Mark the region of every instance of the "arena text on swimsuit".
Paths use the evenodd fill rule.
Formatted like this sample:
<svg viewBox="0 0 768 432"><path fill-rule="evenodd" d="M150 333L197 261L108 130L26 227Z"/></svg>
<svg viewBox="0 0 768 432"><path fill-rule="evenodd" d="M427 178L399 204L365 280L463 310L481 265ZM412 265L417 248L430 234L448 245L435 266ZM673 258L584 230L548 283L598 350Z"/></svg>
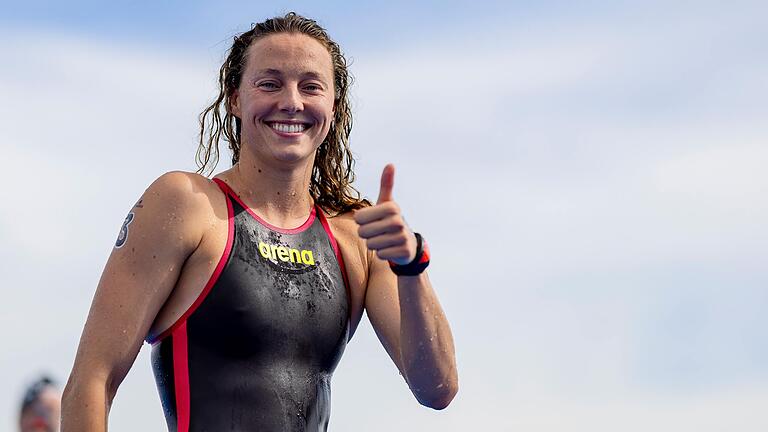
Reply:
<svg viewBox="0 0 768 432"><path fill-rule="evenodd" d="M260 254L265 258L270 259L274 261L278 260L285 262L299 263L309 265L315 265L315 261L311 250L301 250L290 248L284 246L272 245L261 242L258 245Z"/></svg>

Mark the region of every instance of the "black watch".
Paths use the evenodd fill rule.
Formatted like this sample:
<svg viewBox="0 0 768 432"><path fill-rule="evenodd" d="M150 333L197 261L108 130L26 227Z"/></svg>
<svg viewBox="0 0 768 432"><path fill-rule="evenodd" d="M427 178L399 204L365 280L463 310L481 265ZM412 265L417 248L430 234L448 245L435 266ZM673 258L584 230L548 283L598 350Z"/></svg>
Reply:
<svg viewBox="0 0 768 432"><path fill-rule="evenodd" d="M389 260L390 269L398 276L413 276L421 274L428 266L430 262L430 255L428 245L422 236L418 233L414 233L417 240L417 249L415 258L410 263L403 265L399 265Z"/></svg>

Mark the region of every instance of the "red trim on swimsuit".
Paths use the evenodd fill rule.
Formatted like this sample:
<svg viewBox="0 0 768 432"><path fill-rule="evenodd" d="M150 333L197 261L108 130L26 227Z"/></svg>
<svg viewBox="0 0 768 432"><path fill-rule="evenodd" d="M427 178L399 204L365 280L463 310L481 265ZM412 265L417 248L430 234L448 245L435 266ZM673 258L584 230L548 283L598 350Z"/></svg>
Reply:
<svg viewBox="0 0 768 432"><path fill-rule="evenodd" d="M177 432L188 432L190 423L190 397L187 329L185 320L173 333L172 341L173 345L174 386L175 392L177 420Z"/></svg>

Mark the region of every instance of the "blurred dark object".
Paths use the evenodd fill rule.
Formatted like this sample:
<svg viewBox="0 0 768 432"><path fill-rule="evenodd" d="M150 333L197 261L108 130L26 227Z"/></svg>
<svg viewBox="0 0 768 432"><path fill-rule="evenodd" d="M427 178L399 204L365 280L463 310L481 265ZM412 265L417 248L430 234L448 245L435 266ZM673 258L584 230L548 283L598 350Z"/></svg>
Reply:
<svg viewBox="0 0 768 432"><path fill-rule="evenodd" d="M21 432L59 432L60 402L61 396L55 381L47 375L43 375L29 386L24 394L20 411L19 424Z"/></svg>

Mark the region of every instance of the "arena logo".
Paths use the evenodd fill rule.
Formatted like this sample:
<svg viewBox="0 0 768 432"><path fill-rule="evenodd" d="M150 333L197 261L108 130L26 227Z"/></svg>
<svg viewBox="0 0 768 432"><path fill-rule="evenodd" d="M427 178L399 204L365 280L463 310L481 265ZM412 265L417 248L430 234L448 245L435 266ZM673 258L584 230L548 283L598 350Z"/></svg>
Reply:
<svg viewBox="0 0 768 432"><path fill-rule="evenodd" d="M285 262L298 263L308 265L315 265L313 253L311 250L301 250L275 245L271 245L261 242L258 245L260 254L265 258L275 261L279 260Z"/></svg>

